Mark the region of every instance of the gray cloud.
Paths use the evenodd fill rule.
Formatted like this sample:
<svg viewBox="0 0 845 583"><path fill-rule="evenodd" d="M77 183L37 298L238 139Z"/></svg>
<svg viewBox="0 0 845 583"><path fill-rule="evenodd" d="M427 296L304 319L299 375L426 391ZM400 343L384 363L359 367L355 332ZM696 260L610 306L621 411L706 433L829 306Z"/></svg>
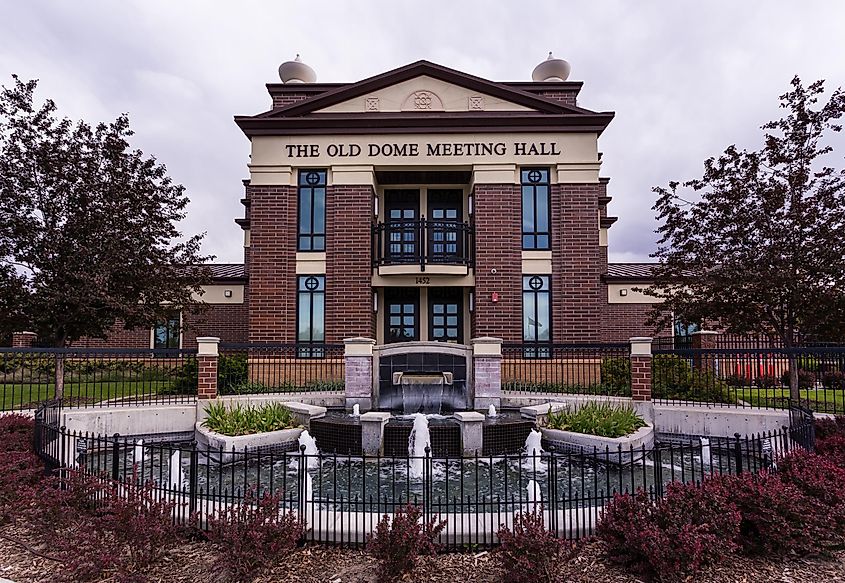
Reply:
<svg viewBox="0 0 845 583"><path fill-rule="evenodd" d="M534 65L551 50L573 63L572 78L586 82L579 103L590 109L616 111L616 118L599 143L604 154L603 175L611 176L611 213L621 217L609 234L612 260L644 260L655 244L651 186L700 175L703 160L732 144L757 147L760 124L778 115L777 99L795 73L807 81L826 78L830 87L845 84L845 41L840 29L845 17L845 5L831 2L603 2L599 3L442 1L416 2L148 2L5 2L0 21L0 76L7 85L11 73L41 80L41 95L55 98L63 114L93 122L129 112L137 146L165 163L174 179L186 185L191 201L185 232L207 231L204 249L222 261L241 261L242 234L232 219L242 215L240 180L247 176L248 143L232 121L232 116L268 110L269 100L262 84L276 80L276 66L298 52L317 70L320 81L353 81L423 58L493 80L527 80Z"/></svg>

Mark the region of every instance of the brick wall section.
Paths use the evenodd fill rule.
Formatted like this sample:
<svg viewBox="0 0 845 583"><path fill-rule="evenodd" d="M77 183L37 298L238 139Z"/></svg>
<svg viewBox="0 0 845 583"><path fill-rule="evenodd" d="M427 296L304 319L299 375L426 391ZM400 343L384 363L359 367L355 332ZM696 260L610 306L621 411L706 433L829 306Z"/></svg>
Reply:
<svg viewBox="0 0 845 583"><path fill-rule="evenodd" d="M556 101L569 106L576 106L577 91L543 91L539 92L539 96Z"/></svg>
<svg viewBox="0 0 845 583"><path fill-rule="evenodd" d="M651 372L652 356L631 356L631 382L632 396L633 400L642 401L651 401Z"/></svg>
<svg viewBox="0 0 845 583"><path fill-rule="evenodd" d="M213 399L217 397L218 356L210 356L202 355L197 357L198 369L198 389L197 394L200 399Z"/></svg>
<svg viewBox="0 0 845 583"><path fill-rule="evenodd" d="M488 336L502 338L504 342L522 342L521 219L521 205L520 186L512 184L478 184L473 189L474 223L476 231L475 308L473 315L472 337ZM491 297L493 292L499 293L499 302L493 303ZM497 269L493 275L490 269Z"/></svg>
<svg viewBox="0 0 845 583"><path fill-rule="evenodd" d="M38 336L34 333L30 332L14 332L12 335L12 339L11 346L15 348L31 348Z"/></svg>
<svg viewBox="0 0 845 583"><path fill-rule="evenodd" d="M248 341L248 305L245 297L245 302L241 304L211 304L204 313L196 314L183 313L183 324L187 327L184 331L182 344L183 348L196 348L196 337L219 337L222 342L235 342L240 343Z"/></svg>
<svg viewBox="0 0 845 583"><path fill-rule="evenodd" d="M338 186L330 186L327 191L326 210L326 341L330 343L342 342L343 338L358 337L375 337L375 315L373 311L372 290L371 229L372 224L374 191L371 186Z"/></svg>
<svg viewBox="0 0 845 583"><path fill-rule="evenodd" d="M360 405L364 401L365 408L373 408L376 404L371 402L373 389L373 356L345 356L345 395L346 399L351 400L349 407L356 402ZM369 399L369 404L365 403Z"/></svg>
<svg viewBox="0 0 845 583"><path fill-rule="evenodd" d="M150 348L151 338L151 330L148 328L138 328L131 330L125 329L122 321L118 320L109 332L107 339L84 337L72 343L72 346L76 348Z"/></svg>
<svg viewBox="0 0 845 583"><path fill-rule="evenodd" d="M473 358L473 370L474 396L476 400L476 408L483 408L501 401L501 396L502 358L490 356L478 356Z"/></svg>
<svg viewBox="0 0 845 583"><path fill-rule="evenodd" d="M281 94L272 94L272 108L275 109L279 108L308 99L309 94L305 93L285 93Z"/></svg>
<svg viewBox="0 0 845 583"><path fill-rule="evenodd" d="M670 335L671 331L665 326L654 327L645 324L649 314L654 304L628 303L630 304L605 304L603 318L604 322L602 340L606 342L624 342L633 337L653 337ZM605 297L607 292L605 287Z"/></svg>
<svg viewBox="0 0 845 583"><path fill-rule="evenodd" d="M295 266L296 244L296 217L297 207L295 186L256 186L250 185L248 189L251 202L250 212L251 228L250 261L249 342L290 343L295 342L296 302L296 283Z"/></svg>
<svg viewBox="0 0 845 583"><path fill-rule="evenodd" d="M598 342L602 336L602 319L606 302L606 288L600 278L606 270L605 250L599 246L598 197L603 187L599 184L559 184L551 186L552 224L552 302L553 338L555 343Z"/></svg>

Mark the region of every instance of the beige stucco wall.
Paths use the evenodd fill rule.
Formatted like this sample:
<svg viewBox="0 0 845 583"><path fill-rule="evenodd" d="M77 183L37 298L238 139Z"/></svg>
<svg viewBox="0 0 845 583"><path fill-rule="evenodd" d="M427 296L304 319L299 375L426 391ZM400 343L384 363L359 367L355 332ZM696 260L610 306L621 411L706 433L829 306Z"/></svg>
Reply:
<svg viewBox="0 0 845 583"><path fill-rule="evenodd" d="M194 299L210 304L239 304L244 302L244 286L240 284L216 284L214 285L201 286L204 292L201 296L198 293L193 295ZM227 298L225 295L225 290L231 290L232 296Z"/></svg>
<svg viewBox="0 0 845 583"><path fill-rule="evenodd" d="M424 91L433 94L431 110L448 111L470 111L470 97L481 97L481 108L485 111L533 111L530 108L509 102L493 96L478 92L424 75L319 110L314 113L355 113L367 111L367 99L378 98L377 110L370 111L397 112L414 108L408 105L409 99L415 92Z"/></svg>
<svg viewBox="0 0 845 583"><path fill-rule="evenodd" d="M522 251L522 274L552 274L552 255L551 251Z"/></svg>
<svg viewBox="0 0 845 583"><path fill-rule="evenodd" d="M649 283L611 283L607 285L608 293L608 303L615 304L653 304L662 303L662 299L646 295L639 291L634 291L633 288L643 288L648 287ZM627 295L623 296L619 292L623 289L627 290Z"/></svg>

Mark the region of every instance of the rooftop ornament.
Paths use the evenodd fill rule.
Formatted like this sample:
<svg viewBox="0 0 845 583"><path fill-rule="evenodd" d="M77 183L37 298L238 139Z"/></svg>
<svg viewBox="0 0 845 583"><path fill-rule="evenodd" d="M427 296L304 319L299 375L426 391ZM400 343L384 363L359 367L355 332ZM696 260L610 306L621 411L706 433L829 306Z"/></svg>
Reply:
<svg viewBox="0 0 845 583"><path fill-rule="evenodd" d="M280 65L278 71L280 79L284 83L314 83L316 80L316 72L309 66L302 62L299 53L294 60L285 62Z"/></svg>
<svg viewBox="0 0 845 583"><path fill-rule="evenodd" d="M536 66L532 73L532 80L536 82L548 82L565 81L569 76L571 69L570 63L566 60L555 58L550 51L547 59Z"/></svg>

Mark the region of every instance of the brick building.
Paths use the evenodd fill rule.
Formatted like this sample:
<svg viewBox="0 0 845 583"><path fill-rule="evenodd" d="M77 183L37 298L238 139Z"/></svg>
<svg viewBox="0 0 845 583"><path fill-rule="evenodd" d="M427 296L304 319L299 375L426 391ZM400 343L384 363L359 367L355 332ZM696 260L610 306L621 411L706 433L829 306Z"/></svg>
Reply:
<svg viewBox="0 0 845 583"><path fill-rule="evenodd" d="M512 343L584 343L622 340L652 333L643 322L654 300L631 289L649 283L649 264L608 264L607 232L618 218L609 215L609 179L601 176L598 140L615 115L586 109L577 102L582 83L569 81L566 61L549 60L536 68L533 82L493 82L422 60L355 83L315 83L312 69L297 61L281 65L282 83L267 84L272 109L253 116L236 116L235 121L251 142L248 179L244 181L244 216L235 220L244 232L244 264L212 266L214 281L202 299L212 304L201 320L181 315L153 330L116 332L107 342L111 345L192 345L196 335L216 335L227 341L301 344L336 343L353 336L372 336L378 344L422 340L468 343L472 337L495 336Z"/></svg>

